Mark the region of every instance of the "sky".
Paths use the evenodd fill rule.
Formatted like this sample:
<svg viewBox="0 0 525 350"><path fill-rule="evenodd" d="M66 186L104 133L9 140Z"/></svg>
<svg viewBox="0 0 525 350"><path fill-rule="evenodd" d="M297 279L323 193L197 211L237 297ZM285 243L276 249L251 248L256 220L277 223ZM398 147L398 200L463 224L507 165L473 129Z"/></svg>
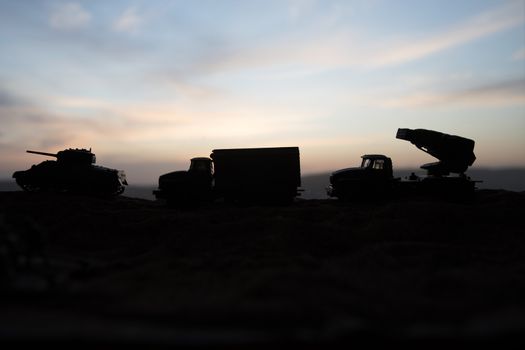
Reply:
<svg viewBox="0 0 525 350"><path fill-rule="evenodd" d="M191 157L207 156L216 148L299 146L302 174L317 173L357 165L362 154L381 153L391 157L396 168L416 167L434 159L406 141L395 139L397 128L424 128L475 139L476 167L525 167L525 0L501 0L259 0L158 0L22 1L0 0L0 178L9 178L15 170L24 170L46 158L24 153L28 149L54 152L67 148L92 148L100 165L125 170L130 183L155 183L160 173L187 168Z"/></svg>

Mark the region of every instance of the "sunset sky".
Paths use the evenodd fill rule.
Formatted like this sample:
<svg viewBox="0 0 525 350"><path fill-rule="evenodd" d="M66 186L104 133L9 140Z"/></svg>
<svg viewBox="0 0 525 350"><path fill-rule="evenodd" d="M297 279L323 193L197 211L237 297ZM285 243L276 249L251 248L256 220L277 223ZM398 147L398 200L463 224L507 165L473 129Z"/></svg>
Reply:
<svg viewBox="0 0 525 350"><path fill-rule="evenodd" d="M207 156L216 148L299 146L303 175L356 165L362 153L381 153L392 157L395 168L412 167L434 160L405 141L395 139L397 128L426 128L475 139L476 166L501 167L512 166L525 167L525 1L469 0L340 0L291 0L79 1L22 1L0 0L0 178L9 178L13 173L47 158L25 153L26 148L54 152L68 147L92 148L100 164L125 170L131 183L154 183L162 172L185 169L193 156Z"/></svg>

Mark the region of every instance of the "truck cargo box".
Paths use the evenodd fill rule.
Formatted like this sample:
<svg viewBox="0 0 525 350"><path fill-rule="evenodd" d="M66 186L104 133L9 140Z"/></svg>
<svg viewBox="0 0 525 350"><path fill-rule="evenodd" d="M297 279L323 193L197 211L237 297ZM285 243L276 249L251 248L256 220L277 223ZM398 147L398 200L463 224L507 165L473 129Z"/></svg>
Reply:
<svg viewBox="0 0 525 350"><path fill-rule="evenodd" d="M301 184L299 147L280 147L276 148L215 149L210 156L214 163L214 187L217 195L233 199L265 198L270 199L292 199L297 195L297 191Z"/></svg>

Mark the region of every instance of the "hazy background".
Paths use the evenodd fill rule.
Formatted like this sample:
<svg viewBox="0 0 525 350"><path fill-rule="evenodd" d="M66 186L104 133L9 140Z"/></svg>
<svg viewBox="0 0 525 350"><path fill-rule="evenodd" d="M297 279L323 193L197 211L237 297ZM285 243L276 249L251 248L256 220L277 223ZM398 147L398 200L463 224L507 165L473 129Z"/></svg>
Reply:
<svg viewBox="0 0 525 350"><path fill-rule="evenodd" d="M24 153L27 148L53 152L70 147L92 147L100 164L125 170L131 184L155 184L160 173L188 167L190 157L209 155L213 148L283 146L300 146L302 171L305 175L322 173L357 164L362 153L383 153L393 158L395 169L415 168L433 159L406 142L394 138L398 127L427 128L475 139L476 166L485 169L525 168L525 2L489 0L435 1L346 0L342 1L289 0L103 1L20 1L0 0L0 178L8 179L14 171L24 169L46 158Z"/></svg>

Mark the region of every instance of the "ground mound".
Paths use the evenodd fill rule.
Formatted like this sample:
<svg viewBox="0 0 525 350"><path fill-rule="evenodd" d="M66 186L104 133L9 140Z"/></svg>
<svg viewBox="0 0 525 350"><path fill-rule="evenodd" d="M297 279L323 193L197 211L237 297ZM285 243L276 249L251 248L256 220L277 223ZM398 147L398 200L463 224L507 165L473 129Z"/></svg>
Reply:
<svg viewBox="0 0 525 350"><path fill-rule="evenodd" d="M1 288L0 339L5 342L63 343L73 341L96 346L109 343L153 346L268 345L279 343L318 345L365 340L370 342L415 341L453 341L483 342L489 339L506 340L518 338L525 329L525 237L522 224L525 211L525 193L483 190L470 202L454 202L421 198L399 199L374 203L341 203L331 200L299 200L291 206L234 206L219 203L184 209L167 207L158 202L122 197L110 199L44 193L0 192L0 268Z"/></svg>

